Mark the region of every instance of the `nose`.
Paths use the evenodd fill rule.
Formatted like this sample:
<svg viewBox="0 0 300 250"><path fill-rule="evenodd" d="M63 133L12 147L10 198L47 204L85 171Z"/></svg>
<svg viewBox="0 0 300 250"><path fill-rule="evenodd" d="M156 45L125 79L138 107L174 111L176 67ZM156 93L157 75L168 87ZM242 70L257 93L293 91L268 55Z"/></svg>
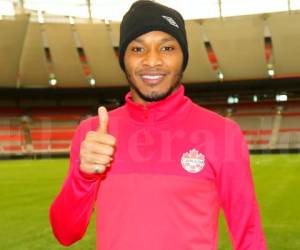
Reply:
<svg viewBox="0 0 300 250"><path fill-rule="evenodd" d="M151 50L148 50L143 59L143 64L144 66L153 67L161 66L163 61L162 60L162 56L158 51L154 49L149 49Z"/></svg>

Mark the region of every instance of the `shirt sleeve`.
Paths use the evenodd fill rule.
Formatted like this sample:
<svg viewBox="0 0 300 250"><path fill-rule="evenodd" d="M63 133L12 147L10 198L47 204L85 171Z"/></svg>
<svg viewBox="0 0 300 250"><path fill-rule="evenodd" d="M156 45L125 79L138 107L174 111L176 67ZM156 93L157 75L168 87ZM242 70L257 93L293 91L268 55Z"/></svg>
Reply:
<svg viewBox="0 0 300 250"><path fill-rule="evenodd" d="M231 121L230 120L227 126L226 124L225 140L223 160L221 164L220 172L217 178L217 184L220 196L222 208L223 208L229 231L230 231L231 240L235 250L266 250L266 244L262 228L259 210L255 194L253 182L250 168L249 153L248 148L241 130L237 124Z"/></svg>
<svg viewBox="0 0 300 250"><path fill-rule="evenodd" d="M88 226L93 210L99 184L102 176L101 175L87 174L82 173L79 168L80 162L79 156L80 150L80 143L84 140L86 132L89 130L85 120L78 127L75 132L72 142L70 156L69 171L61 190L57 197L55 199L50 208L50 221L54 235L62 245L68 246L81 239L84 235Z"/></svg>

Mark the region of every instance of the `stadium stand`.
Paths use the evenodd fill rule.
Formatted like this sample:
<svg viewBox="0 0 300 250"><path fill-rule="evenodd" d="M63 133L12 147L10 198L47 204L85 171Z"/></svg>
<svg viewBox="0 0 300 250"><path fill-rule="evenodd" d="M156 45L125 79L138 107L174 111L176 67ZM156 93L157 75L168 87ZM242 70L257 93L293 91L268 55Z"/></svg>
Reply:
<svg viewBox="0 0 300 250"><path fill-rule="evenodd" d="M300 103L295 103L297 104L293 104L287 105L287 106L285 110L282 114L282 118L280 127L279 132L277 144L278 148L299 148L300 146Z"/></svg>
<svg viewBox="0 0 300 250"><path fill-rule="evenodd" d="M238 111L234 114L231 118L238 122L242 129L248 143L250 149L286 149L299 148L300 144L300 113L296 110L300 108L293 106L293 112L286 106L275 104L260 105L256 108L251 108L239 107Z"/></svg>
<svg viewBox="0 0 300 250"><path fill-rule="evenodd" d="M24 135L23 135L19 118L21 114L21 110L14 108L8 108L4 110L0 110L0 154L19 154L23 152L24 150Z"/></svg>
<svg viewBox="0 0 300 250"><path fill-rule="evenodd" d="M0 155L20 155L53 154L68 153L70 145L75 129L80 121L89 116L90 112L89 108L68 107L52 108L41 107L21 110L16 108L7 108L1 110L0 121ZM211 105L206 107L224 116L237 122L240 126L244 134L250 150L287 149L300 149L300 102L289 102L284 105L273 102L266 102L264 103L243 103L236 105Z"/></svg>
<svg viewBox="0 0 300 250"><path fill-rule="evenodd" d="M62 108L60 109L31 109L29 112L31 120L30 124L30 132L32 144L32 150L39 153L46 152L56 153L63 152L68 152L71 140L76 127L81 119L87 114L87 110L84 108Z"/></svg>
<svg viewBox="0 0 300 250"><path fill-rule="evenodd" d="M67 153L69 150L70 143L78 123L87 116L88 112L87 108L62 108L58 109L50 108L37 108L24 111L18 110L11 110L8 113L5 109L6 114L0 116L0 137L1 141L0 148L0 155L28 155L44 153L49 153L53 154L60 153Z"/></svg>
<svg viewBox="0 0 300 250"><path fill-rule="evenodd" d="M267 103L265 104L256 105L254 104L241 104L236 111L230 118L236 121L240 125L242 129L250 149L259 149L266 148L269 146L272 134L272 130L274 125L275 120L276 110L274 103Z"/></svg>

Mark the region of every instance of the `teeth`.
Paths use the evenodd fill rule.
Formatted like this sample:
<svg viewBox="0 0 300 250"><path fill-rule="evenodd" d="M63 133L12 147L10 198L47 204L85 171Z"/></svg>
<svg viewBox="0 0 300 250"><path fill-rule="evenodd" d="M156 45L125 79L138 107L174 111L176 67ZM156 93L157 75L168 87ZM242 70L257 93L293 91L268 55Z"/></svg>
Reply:
<svg viewBox="0 0 300 250"><path fill-rule="evenodd" d="M159 79L162 78L162 75L143 75L142 78L153 80Z"/></svg>

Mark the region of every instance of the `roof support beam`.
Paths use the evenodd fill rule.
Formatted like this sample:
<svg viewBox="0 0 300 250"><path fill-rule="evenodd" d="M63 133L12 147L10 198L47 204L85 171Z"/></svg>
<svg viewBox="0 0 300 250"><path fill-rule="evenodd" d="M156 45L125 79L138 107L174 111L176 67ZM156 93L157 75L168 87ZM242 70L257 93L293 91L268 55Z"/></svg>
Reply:
<svg viewBox="0 0 300 250"><path fill-rule="evenodd" d="M91 0L86 0L88 9L89 20L92 24L93 21L92 14L91 4Z"/></svg>
<svg viewBox="0 0 300 250"><path fill-rule="evenodd" d="M222 0L218 0L219 16L222 20L223 17L222 12Z"/></svg>
<svg viewBox="0 0 300 250"><path fill-rule="evenodd" d="M15 13L16 14L24 14L25 12L24 4L24 0L19 0L14 2L13 1L13 5Z"/></svg>

